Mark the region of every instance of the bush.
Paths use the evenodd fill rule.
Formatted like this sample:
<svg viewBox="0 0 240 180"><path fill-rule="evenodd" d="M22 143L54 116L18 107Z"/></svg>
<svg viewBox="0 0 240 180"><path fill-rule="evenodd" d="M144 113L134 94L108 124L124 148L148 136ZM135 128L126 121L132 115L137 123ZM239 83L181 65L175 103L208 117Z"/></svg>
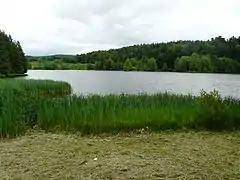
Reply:
<svg viewBox="0 0 240 180"><path fill-rule="evenodd" d="M215 90L207 94L205 91L201 91L200 96L196 98L197 111L196 116L194 123L195 128L205 129L210 130L215 130L219 131L224 130L231 130L235 128L234 125L234 119L231 115L231 111L229 107L229 103L225 103L227 102L220 96L220 94Z"/></svg>

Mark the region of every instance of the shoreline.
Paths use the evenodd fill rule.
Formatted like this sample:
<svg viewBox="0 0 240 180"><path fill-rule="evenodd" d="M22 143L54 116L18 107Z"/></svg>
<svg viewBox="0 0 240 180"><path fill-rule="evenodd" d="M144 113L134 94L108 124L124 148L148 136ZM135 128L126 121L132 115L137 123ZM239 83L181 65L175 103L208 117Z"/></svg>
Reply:
<svg viewBox="0 0 240 180"><path fill-rule="evenodd" d="M20 77L25 77L29 75L27 74L16 74L2 75L0 73L0 79L8 79Z"/></svg>
<svg viewBox="0 0 240 180"><path fill-rule="evenodd" d="M216 72L195 72L189 71L185 72L173 71L163 71L159 70L155 71L132 71L116 70L97 70L91 69L93 70L83 69L27 69L30 71L87 71L92 72L90 71L97 72L117 72L134 73L171 73L175 74L173 73L180 74L200 74L217 75L240 75L240 73L232 73Z"/></svg>

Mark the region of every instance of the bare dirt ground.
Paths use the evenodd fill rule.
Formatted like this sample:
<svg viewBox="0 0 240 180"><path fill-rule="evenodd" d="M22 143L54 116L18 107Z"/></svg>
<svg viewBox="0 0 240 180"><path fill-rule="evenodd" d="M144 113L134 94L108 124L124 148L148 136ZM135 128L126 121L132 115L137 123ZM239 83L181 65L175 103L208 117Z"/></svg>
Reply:
<svg viewBox="0 0 240 180"><path fill-rule="evenodd" d="M240 179L240 132L236 133L211 133L205 132L197 133L191 132L187 133L179 132L168 132L156 134L135 134L111 136L109 135L93 137L83 137L76 135L47 134L38 132L33 132L31 134L11 140L0 140L0 180L12 179L22 180L45 180L49 179L56 180L62 180L69 179L73 180L108 179L148 179L152 180L159 179L190 179L194 180L199 179L217 179Z"/></svg>

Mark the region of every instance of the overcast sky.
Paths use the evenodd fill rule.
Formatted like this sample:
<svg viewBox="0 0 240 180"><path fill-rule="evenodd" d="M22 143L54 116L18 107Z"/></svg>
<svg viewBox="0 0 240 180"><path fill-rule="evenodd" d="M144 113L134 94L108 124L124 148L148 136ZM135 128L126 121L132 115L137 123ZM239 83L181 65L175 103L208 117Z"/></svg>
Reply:
<svg viewBox="0 0 240 180"><path fill-rule="evenodd" d="M70 54L83 53L95 50L114 48L135 44L190 39L208 39L220 35L227 38L233 36L240 36L240 0L0 0L0 28L11 34L13 38L20 41L26 54L34 55L61 54L65 53Z"/></svg>

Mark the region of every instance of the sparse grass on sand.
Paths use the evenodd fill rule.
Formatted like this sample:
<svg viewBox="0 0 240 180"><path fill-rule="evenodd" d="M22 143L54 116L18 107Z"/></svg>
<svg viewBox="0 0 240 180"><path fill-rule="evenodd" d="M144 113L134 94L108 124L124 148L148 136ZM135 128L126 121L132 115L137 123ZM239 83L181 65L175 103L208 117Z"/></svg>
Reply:
<svg viewBox="0 0 240 180"><path fill-rule="evenodd" d="M33 133L11 140L7 139L0 141L0 174L1 180L14 179L35 180L60 179L62 180L69 179L73 180L80 179L88 180L93 179L152 179L205 179L240 179L240 132L229 133L191 132L186 133L182 132L167 132L156 134L123 134L115 136L106 135L98 136L86 136L82 137L77 135L49 134L38 132Z"/></svg>

